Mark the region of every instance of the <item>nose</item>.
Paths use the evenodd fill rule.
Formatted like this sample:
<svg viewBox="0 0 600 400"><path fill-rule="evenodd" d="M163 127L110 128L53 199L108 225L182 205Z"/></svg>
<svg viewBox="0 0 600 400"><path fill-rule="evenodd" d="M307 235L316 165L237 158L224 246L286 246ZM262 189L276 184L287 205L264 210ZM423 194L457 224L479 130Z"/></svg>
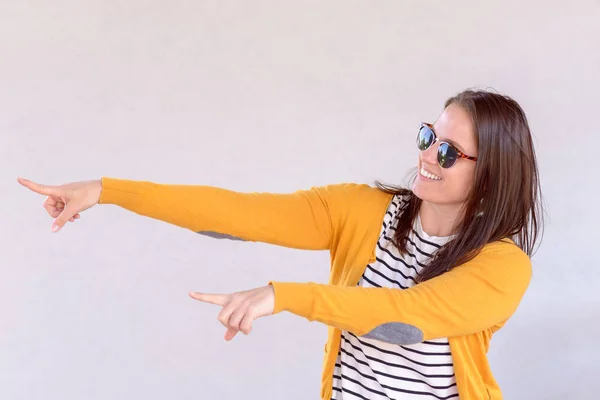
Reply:
<svg viewBox="0 0 600 400"><path fill-rule="evenodd" d="M439 144L436 140L427 150L421 152L421 160L430 165L436 165L437 163L437 155Z"/></svg>

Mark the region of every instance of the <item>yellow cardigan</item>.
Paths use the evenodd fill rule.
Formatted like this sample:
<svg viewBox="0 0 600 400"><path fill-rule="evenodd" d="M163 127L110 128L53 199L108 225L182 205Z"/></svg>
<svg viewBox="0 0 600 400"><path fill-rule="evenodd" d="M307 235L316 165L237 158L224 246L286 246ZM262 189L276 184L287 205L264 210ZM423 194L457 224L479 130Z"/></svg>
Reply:
<svg viewBox="0 0 600 400"><path fill-rule="evenodd" d="M418 328L426 340L448 336L458 390L461 400L502 399L501 391L492 374L486 355L492 334L500 328L515 311L531 279L531 263L529 257L509 239L489 244L472 260L442 275L404 290L388 288L362 288L356 286L367 264L375 261L375 249L383 218L393 196L368 185L348 183L316 187L287 194L261 193L243 193L215 187L194 185L171 185L102 177L102 191L99 203L114 204L141 215L164 221L200 233L262 242L299 249L329 250L331 255L330 284L270 282L275 290L275 313L287 311L328 325L328 339L325 349L321 391L321 399L331 399L333 369L340 344L341 330L347 330L361 336L386 323L398 322Z"/></svg>

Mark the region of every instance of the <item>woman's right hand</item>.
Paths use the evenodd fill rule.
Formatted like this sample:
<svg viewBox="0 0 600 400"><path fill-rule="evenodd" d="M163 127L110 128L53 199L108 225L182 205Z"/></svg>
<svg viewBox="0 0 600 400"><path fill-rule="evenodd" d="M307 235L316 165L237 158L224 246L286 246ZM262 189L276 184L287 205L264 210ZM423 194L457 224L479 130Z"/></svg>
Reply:
<svg viewBox="0 0 600 400"><path fill-rule="evenodd" d="M90 208L98 203L102 189L102 183L100 179L87 181L76 182L55 186L39 184L20 177L16 180L22 185L39 194L47 196L43 204L44 208L51 217L55 218L52 227L52 232L57 232L69 221L73 221L80 218L80 213Z"/></svg>

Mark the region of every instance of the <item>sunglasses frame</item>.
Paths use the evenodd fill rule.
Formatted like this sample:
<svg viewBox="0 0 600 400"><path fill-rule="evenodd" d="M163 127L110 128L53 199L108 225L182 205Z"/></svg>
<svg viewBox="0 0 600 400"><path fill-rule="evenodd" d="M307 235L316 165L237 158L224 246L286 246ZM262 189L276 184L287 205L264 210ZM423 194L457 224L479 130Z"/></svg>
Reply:
<svg viewBox="0 0 600 400"><path fill-rule="evenodd" d="M424 126L430 129L433 135L433 140L426 149L422 149L417 145L418 149L421 151L426 151L437 142L441 144L445 144L455 150L459 158L467 159L468 160L477 161L477 157L470 156L464 153L450 143L446 141L439 140L436 134L432 124L424 122L421 122L417 136L417 143L418 143L421 130ZM443 167L440 163L440 167L445 168L450 168L456 164L456 160L453 164L447 167ZM438 157L438 165L439 163L439 155ZM439 153L439 146L438 148L438 155Z"/></svg>

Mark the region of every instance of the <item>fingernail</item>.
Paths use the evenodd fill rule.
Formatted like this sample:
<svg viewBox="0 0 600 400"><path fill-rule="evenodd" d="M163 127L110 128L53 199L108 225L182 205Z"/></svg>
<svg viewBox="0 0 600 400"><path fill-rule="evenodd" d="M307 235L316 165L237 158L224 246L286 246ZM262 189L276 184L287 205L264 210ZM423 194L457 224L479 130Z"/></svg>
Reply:
<svg viewBox="0 0 600 400"><path fill-rule="evenodd" d="M53 225L52 228L52 232L56 232L61 228L57 225Z"/></svg>

